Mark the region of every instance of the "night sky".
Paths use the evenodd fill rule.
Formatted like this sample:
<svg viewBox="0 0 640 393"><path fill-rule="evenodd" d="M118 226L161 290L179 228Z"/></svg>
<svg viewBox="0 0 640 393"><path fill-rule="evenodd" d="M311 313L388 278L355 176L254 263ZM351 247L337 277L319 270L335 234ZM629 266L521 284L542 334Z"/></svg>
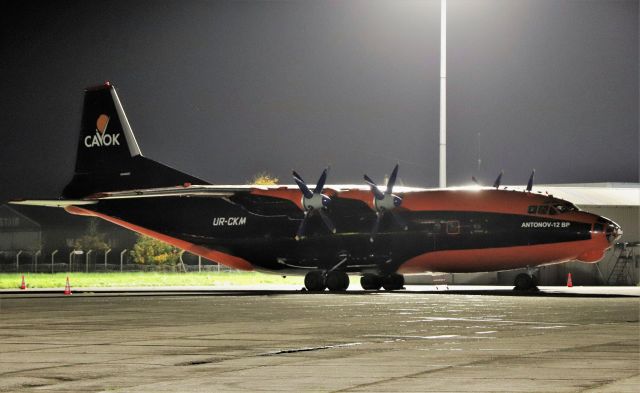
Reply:
<svg viewBox="0 0 640 393"><path fill-rule="evenodd" d="M328 183L361 183L363 172L380 181L399 161L401 181L406 185L436 187L438 182L439 46L439 1L304 1L294 2L184 1L69 1L55 2L3 1L0 15L0 202L14 197L57 197L73 172L84 88L108 80L115 84L144 155L217 184L246 183L256 172L267 171L289 184L291 169L297 170L312 184L325 166L332 165ZM506 184L524 184L534 167L538 183L608 182L637 182L639 178L639 48L638 1L448 0L448 177L450 186L468 183L472 174L490 183L502 168Z"/></svg>

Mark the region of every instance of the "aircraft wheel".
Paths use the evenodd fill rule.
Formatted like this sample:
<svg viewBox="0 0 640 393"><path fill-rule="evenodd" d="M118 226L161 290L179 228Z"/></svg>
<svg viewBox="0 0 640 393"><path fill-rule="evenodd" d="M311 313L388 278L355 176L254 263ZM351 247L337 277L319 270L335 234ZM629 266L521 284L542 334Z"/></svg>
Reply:
<svg viewBox="0 0 640 393"><path fill-rule="evenodd" d="M348 275L344 272L337 271L329 272L326 278L326 282L327 286L330 291L344 291L348 288L349 284L349 279Z"/></svg>
<svg viewBox="0 0 640 393"><path fill-rule="evenodd" d="M383 281L382 286L383 286L385 290L398 290L403 288L404 284L404 276L400 274L394 273L391 274L383 278Z"/></svg>
<svg viewBox="0 0 640 393"><path fill-rule="evenodd" d="M525 273L522 273L517 275L514 281L514 290L522 291L533 290L537 290L537 279L535 276L531 276Z"/></svg>
<svg viewBox="0 0 640 393"><path fill-rule="evenodd" d="M308 291L319 292L324 291L326 287L326 283L325 278L323 272L319 271L311 271L306 274L304 282L305 286Z"/></svg>
<svg viewBox="0 0 640 393"><path fill-rule="evenodd" d="M362 276L360 280L361 285L364 290L379 290L382 286L383 280L381 276L374 274L367 273Z"/></svg>

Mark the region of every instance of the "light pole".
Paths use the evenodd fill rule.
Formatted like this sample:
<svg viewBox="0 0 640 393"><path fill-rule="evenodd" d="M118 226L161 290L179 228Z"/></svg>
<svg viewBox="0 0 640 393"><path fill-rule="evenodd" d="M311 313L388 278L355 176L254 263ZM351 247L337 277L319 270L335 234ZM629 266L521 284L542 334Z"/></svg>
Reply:
<svg viewBox="0 0 640 393"><path fill-rule="evenodd" d="M85 255L85 261L86 273L88 273L89 269L89 257L93 250L88 250Z"/></svg>
<svg viewBox="0 0 640 393"><path fill-rule="evenodd" d="M440 119L439 123L440 131L439 154L440 161L439 170L439 188L445 188L447 184L446 177L446 92L446 0L441 0L441 4L440 49Z"/></svg>
<svg viewBox="0 0 640 393"><path fill-rule="evenodd" d="M56 254L59 250L56 249L56 250L52 252L51 257L51 273L54 273L54 258Z"/></svg>
<svg viewBox="0 0 640 393"><path fill-rule="evenodd" d="M42 250L38 250L34 255L35 263L34 269L37 274L37 272L38 256L40 255Z"/></svg>
<svg viewBox="0 0 640 393"><path fill-rule="evenodd" d="M127 251L126 247L125 250L124 248L120 254L120 270L122 273L123 269L123 261L124 255Z"/></svg>
<svg viewBox="0 0 640 393"><path fill-rule="evenodd" d="M110 248L106 250L104 254L104 270L106 273L107 269L107 263L108 255L111 251L111 248Z"/></svg>
<svg viewBox="0 0 640 393"><path fill-rule="evenodd" d="M20 255L24 252L21 250L19 250L16 255L16 272L19 272L19 261Z"/></svg>

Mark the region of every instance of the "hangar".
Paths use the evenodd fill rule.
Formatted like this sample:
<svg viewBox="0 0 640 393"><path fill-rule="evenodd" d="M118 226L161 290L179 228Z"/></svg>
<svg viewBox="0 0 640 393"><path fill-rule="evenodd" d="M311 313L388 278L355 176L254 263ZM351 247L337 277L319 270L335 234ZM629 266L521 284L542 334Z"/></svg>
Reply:
<svg viewBox="0 0 640 393"><path fill-rule="evenodd" d="M640 183L586 183L584 184L544 184L536 185L534 191L546 193L570 201L583 210L609 218L619 224L624 232L616 247L607 251L603 260L596 264L576 262L545 266L539 269L538 276L541 285L566 285L568 273L571 273L574 285L640 285ZM441 283L454 284L511 285L515 276L523 270L513 270L501 272L436 274L411 276L407 277L407 283L424 284ZM510 189L521 189L525 186L506 186Z"/></svg>

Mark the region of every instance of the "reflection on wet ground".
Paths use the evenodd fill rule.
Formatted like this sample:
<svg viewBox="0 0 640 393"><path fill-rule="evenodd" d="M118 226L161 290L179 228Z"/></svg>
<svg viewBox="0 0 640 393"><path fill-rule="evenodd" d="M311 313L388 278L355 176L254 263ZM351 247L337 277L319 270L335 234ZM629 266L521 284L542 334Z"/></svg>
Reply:
<svg viewBox="0 0 640 393"><path fill-rule="evenodd" d="M34 298L0 298L0 391L113 391L126 392L161 391L437 391L635 391L640 384L639 299L635 297L522 297L467 294L377 293L360 296L325 294L291 294L286 292L236 296L113 296Z"/></svg>

